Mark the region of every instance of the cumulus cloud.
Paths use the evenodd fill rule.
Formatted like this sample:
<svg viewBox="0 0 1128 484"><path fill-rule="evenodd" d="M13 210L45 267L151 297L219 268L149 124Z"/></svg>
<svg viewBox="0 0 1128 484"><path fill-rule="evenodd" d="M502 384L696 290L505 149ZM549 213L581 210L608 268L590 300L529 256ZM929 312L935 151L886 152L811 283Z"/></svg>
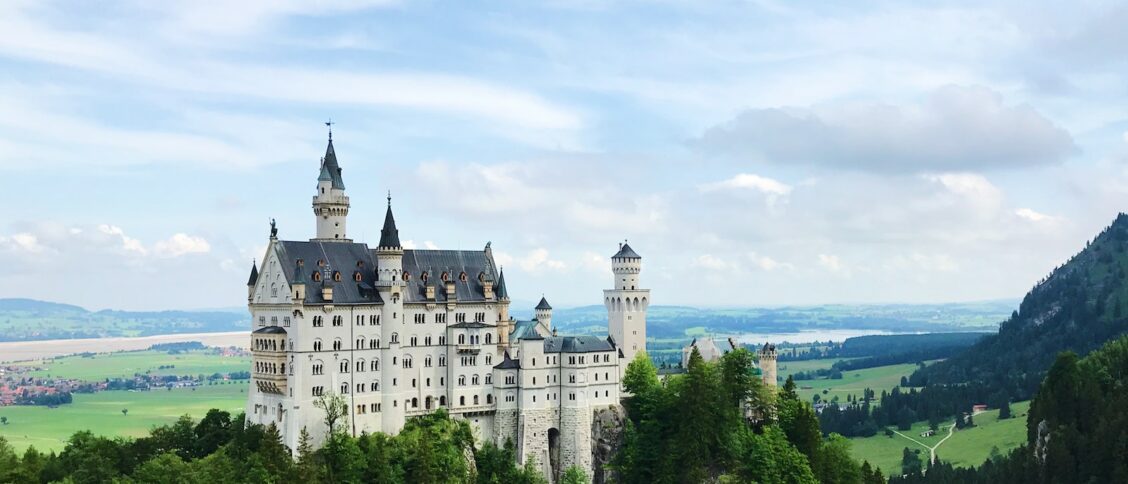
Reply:
<svg viewBox="0 0 1128 484"><path fill-rule="evenodd" d="M154 246L154 253L162 257L178 257L186 254L203 253L210 252L211 247L207 240L201 237L188 235L183 233L177 233L167 239L156 242Z"/></svg>
<svg viewBox="0 0 1128 484"><path fill-rule="evenodd" d="M691 144L705 152L781 165L809 165L851 170L903 173L1013 168L1059 163L1077 150L1070 134L1028 105L1007 105L1000 94L986 88L949 86L932 92L921 103L902 106L872 103L845 103L806 108L775 108L746 110L730 121L709 129Z"/></svg>
<svg viewBox="0 0 1128 484"><path fill-rule="evenodd" d="M538 273L548 271L563 271L569 266L563 261L550 258L549 251L545 248L536 248L523 255L519 255L515 256L503 251L494 251L495 262L502 266L511 266L515 265L519 267L523 270L530 273Z"/></svg>

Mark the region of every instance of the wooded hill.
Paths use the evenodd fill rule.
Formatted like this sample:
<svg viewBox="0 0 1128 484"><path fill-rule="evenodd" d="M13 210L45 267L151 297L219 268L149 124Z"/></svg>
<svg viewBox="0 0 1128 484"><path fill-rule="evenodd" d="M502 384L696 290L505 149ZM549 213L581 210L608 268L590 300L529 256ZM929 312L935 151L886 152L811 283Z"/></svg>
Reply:
<svg viewBox="0 0 1128 484"><path fill-rule="evenodd" d="M1037 284L1024 298L1019 307L1000 327L998 334L986 337L965 351L943 362L919 370L909 379L913 386L975 383L1009 395L1011 400L1026 400L1036 392L1047 370L1060 352L1069 350L1084 356L1119 335L1128 333L1128 285L1125 280L1128 267L1128 215L1122 214L1081 251Z"/></svg>

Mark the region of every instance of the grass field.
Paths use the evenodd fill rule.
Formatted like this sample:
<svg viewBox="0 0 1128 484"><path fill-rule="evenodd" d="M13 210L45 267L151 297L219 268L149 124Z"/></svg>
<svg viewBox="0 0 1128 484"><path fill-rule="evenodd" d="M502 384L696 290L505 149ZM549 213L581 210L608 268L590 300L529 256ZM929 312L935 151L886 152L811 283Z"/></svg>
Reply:
<svg viewBox="0 0 1128 484"><path fill-rule="evenodd" d="M99 435L137 437L146 435L151 427L173 422L185 413L199 420L211 407L225 410L234 414L243 411L248 383L242 381L228 384L201 386L194 391L189 388L146 392L111 391L92 394L74 394L74 403L53 408L38 406L18 406L0 407L0 416L7 417L9 424L0 426L0 434L20 452L31 444L43 451L60 451L73 433L80 430L89 430ZM128 409L128 415L122 415L122 408Z"/></svg>
<svg viewBox="0 0 1128 484"><path fill-rule="evenodd" d="M830 401L836 396L845 403L848 394L861 398L864 389L870 388L880 396L881 390L889 390L899 385L901 376L908 376L917 368L915 364L900 364L843 372L843 379L824 379L795 381L799 388L798 393L803 400L810 402L814 394L819 394L821 400ZM797 370L779 371L779 375L786 375ZM791 365L809 362L795 362ZM827 360L812 360L816 361L829 361Z"/></svg>
<svg viewBox="0 0 1128 484"><path fill-rule="evenodd" d="M957 431L936 450L938 458L959 467L978 466L989 457L992 448L996 447L1004 454L1026 441L1026 415L1030 402L1019 402L1011 405L1014 418L998 421L998 410L990 410L974 417L976 427ZM899 472L904 447L921 450L921 460L927 460L929 455L928 449L897 435L889 438L880 432L877 436L851 439L852 455L859 460L867 460L873 465L881 468L886 477ZM948 421L941 424L941 431L931 437L920 437L920 433L928 428L927 421L915 423L911 430L900 432L930 446L937 445L947 434L947 428L954 422Z"/></svg>
<svg viewBox="0 0 1128 484"><path fill-rule="evenodd" d="M28 363L37 366L48 366L45 370L30 372L30 376L74 378L90 381L119 377L132 377L135 373L159 375L192 375L249 371L251 364L251 357L224 357L205 351L195 351L178 354L153 351L138 351L95 355L91 357L74 356L52 359L44 362ZM172 366L160 370L161 366Z"/></svg>

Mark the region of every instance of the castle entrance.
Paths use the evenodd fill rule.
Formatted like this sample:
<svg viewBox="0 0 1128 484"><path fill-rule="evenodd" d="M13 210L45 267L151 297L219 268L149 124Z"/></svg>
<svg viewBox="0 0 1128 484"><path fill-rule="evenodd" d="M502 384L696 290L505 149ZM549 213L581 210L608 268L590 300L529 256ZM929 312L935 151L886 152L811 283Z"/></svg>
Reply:
<svg viewBox="0 0 1128 484"><path fill-rule="evenodd" d="M560 467L560 431L556 428L550 428L548 432L549 448L549 457L551 473L553 477L552 482L559 482L562 476L562 473Z"/></svg>

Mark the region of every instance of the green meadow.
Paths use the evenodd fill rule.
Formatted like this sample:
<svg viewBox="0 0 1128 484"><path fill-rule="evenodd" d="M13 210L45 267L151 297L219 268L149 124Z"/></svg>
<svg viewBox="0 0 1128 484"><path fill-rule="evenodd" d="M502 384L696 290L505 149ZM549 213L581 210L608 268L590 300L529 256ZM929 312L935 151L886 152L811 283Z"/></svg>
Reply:
<svg viewBox="0 0 1128 484"><path fill-rule="evenodd" d="M171 423L184 414L199 419L210 409L215 408L228 411L233 414L243 411L248 383L244 380L198 387L148 391L110 391L91 394L74 394L74 403L53 408L42 406L16 406L0 407L0 416L7 417L8 424L0 426L0 434L20 451L31 445L42 451L61 451L72 434L80 430L89 430L98 435L137 437L146 435L153 426ZM127 415L121 412L127 408Z"/></svg>
<svg viewBox="0 0 1128 484"><path fill-rule="evenodd" d="M998 410L989 410L974 417L975 427L956 431L935 450L940 460L949 462L958 467L980 466L990 455L994 447L1003 455L1026 441L1026 416L1030 402L1018 402L1011 405L1013 419L998 420ZM881 468L886 477L900 471L902 452L905 447L921 450L922 462L929 458L929 449L898 435L889 438L880 432L872 437L850 439L852 455L859 460L867 460L873 465ZM926 420L914 424L911 430L902 433L929 446L934 446L944 438L952 421L943 422L935 436L921 438L919 434L929 428Z"/></svg>
<svg viewBox="0 0 1128 484"><path fill-rule="evenodd" d="M884 390L889 390L899 385L901 377L910 375L918 367L914 364L900 364L857 370L846 371L842 372L843 379L835 379L797 380L798 393L803 400L810 402L817 393L822 401L829 401L836 397L844 403L848 394L860 398L866 388L872 389L878 396ZM800 371L808 371L812 369L827 368L837 360L814 360L806 362L794 362L788 363L788 370L779 369L778 373L783 376ZM817 366L816 362L822 362L822 366Z"/></svg>
<svg viewBox="0 0 1128 484"><path fill-rule="evenodd" d="M195 351L173 354L157 351L144 351L122 352L89 356L74 356L58 358L28 364L34 366L42 366L46 369L30 372L30 376L46 378L51 377L72 378L89 381L96 381L108 378L126 378L138 374L169 375L210 375L216 373L227 373L249 371L251 364L251 357L225 357L212 353L208 351Z"/></svg>

